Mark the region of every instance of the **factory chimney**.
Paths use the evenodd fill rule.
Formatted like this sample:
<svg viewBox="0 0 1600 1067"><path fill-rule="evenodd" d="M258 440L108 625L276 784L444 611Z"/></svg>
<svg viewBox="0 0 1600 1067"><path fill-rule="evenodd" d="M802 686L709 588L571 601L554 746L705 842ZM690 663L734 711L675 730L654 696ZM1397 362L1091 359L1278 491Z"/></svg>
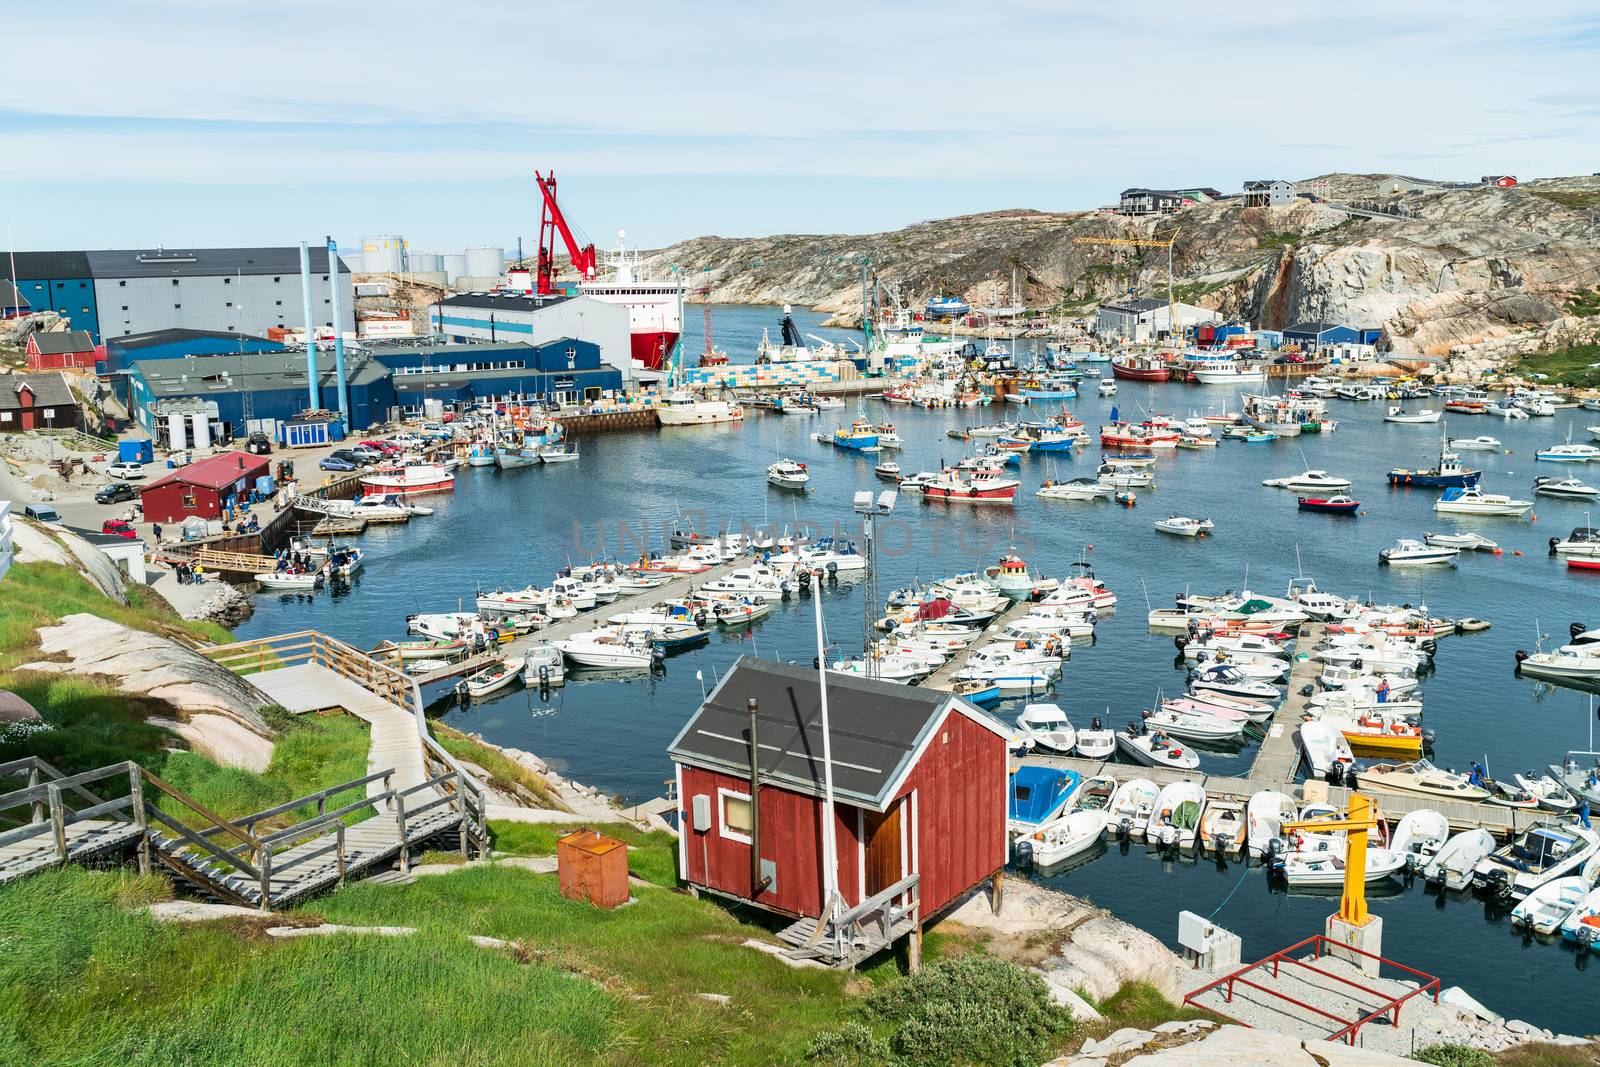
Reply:
<svg viewBox="0 0 1600 1067"><path fill-rule="evenodd" d="M328 266L332 291L331 302L334 337L336 385L339 411L348 432L350 426L350 417L344 367L344 343L339 289L340 283L338 254L336 242L330 235L327 239Z"/></svg>
<svg viewBox="0 0 1600 1067"><path fill-rule="evenodd" d="M316 327L313 315L312 291L308 242L302 241L300 247L300 258L302 277L309 408L313 411L320 409L318 374L316 363Z"/></svg>

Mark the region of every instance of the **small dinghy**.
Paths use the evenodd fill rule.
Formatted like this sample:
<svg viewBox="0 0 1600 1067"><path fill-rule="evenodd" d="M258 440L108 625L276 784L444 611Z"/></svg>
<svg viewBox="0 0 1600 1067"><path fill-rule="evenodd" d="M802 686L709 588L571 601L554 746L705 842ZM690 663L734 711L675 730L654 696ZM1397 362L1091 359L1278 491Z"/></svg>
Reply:
<svg viewBox="0 0 1600 1067"><path fill-rule="evenodd" d="M1293 799L1284 793L1273 790L1262 790L1252 796L1246 806L1246 837L1249 853L1252 858L1265 858L1283 849L1283 824L1297 820L1298 813Z"/></svg>
<svg viewBox="0 0 1600 1067"><path fill-rule="evenodd" d="M1245 845L1247 836L1246 825L1245 801L1235 797L1208 799L1200 825L1200 841L1203 849L1221 856L1238 856Z"/></svg>
<svg viewBox="0 0 1600 1067"><path fill-rule="evenodd" d="M1560 813L1566 813L1575 809L1576 801L1561 782L1547 773L1536 776L1532 770L1523 774L1516 774L1512 777L1519 787L1535 797L1540 808Z"/></svg>
<svg viewBox="0 0 1600 1067"><path fill-rule="evenodd" d="M1192 849L1197 841L1207 800L1203 786L1195 782L1181 781L1172 783L1162 789L1147 823L1145 833L1146 841L1165 848Z"/></svg>
<svg viewBox="0 0 1600 1067"><path fill-rule="evenodd" d="M1533 890L1513 909L1510 917L1513 926L1523 927L1536 934L1548 935L1558 930L1566 919L1584 902L1590 891L1589 881L1578 874L1552 880Z"/></svg>
<svg viewBox="0 0 1600 1067"><path fill-rule="evenodd" d="M1409 413L1401 406L1390 406L1384 417L1384 422L1408 424L1430 424L1438 422L1443 412L1433 409L1423 409Z"/></svg>
<svg viewBox="0 0 1600 1067"><path fill-rule="evenodd" d="M1299 730L1300 746L1314 774L1321 777L1345 778L1351 770L1355 761L1349 745L1340 731L1331 724L1319 719L1301 723Z"/></svg>
<svg viewBox="0 0 1600 1067"><path fill-rule="evenodd" d="M1163 732L1177 738L1191 741L1221 743L1239 740L1246 720L1236 721L1208 714L1198 708L1188 709L1178 709L1164 707L1158 711L1145 711L1140 714L1148 730Z"/></svg>
<svg viewBox="0 0 1600 1067"><path fill-rule="evenodd" d="M1472 870L1495 849L1494 835L1482 828L1460 832L1450 838L1422 865L1421 874L1427 882L1443 886L1447 890L1460 892L1470 884Z"/></svg>
<svg viewBox="0 0 1600 1067"><path fill-rule="evenodd" d="M457 695L470 699L478 699L492 694L508 687L518 679L518 670L503 660L498 660L461 680L457 686Z"/></svg>
<svg viewBox="0 0 1600 1067"><path fill-rule="evenodd" d="M1308 852L1290 852L1284 858L1281 865L1282 878L1292 887L1339 887L1344 884L1346 865L1344 854L1336 850ZM1402 870L1406 862L1404 857L1385 848L1368 846L1365 859L1365 881L1369 884L1388 878Z"/></svg>
<svg viewBox="0 0 1600 1067"><path fill-rule="evenodd" d="M524 653L521 669L521 676L524 685L531 688L564 685L565 663L564 658L557 646L550 642L539 642Z"/></svg>
<svg viewBox="0 0 1600 1067"><path fill-rule="evenodd" d="M1154 521L1156 531L1178 536L1195 537L1210 534L1214 529L1214 523L1208 518L1196 519L1189 517L1176 515Z"/></svg>
<svg viewBox="0 0 1600 1067"><path fill-rule="evenodd" d="M1434 809L1420 808L1407 813L1396 825L1389 839L1389 848L1407 858L1409 865L1418 866L1434 855L1446 843L1450 835L1449 821L1444 815Z"/></svg>
<svg viewBox="0 0 1600 1067"><path fill-rule="evenodd" d="M1191 770L1199 767L1198 755L1161 732L1147 733L1142 721L1128 726L1117 734L1117 743L1120 750L1133 761L1148 766L1173 767L1182 770Z"/></svg>
<svg viewBox="0 0 1600 1067"><path fill-rule="evenodd" d="M1451 548L1464 551L1482 551L1495 552L1499 550L1498 543L1481 534L1473 532L1447 533L1426 532L1423 539L1426 545L1438 548Z"/></svg>
<svg viewBox="0 0 1600 1067"><path fill-rule="evenodd" d="M1109 821L1108 814L1102 810L1077 810L1057 819L1033 833L1018 838L1014 845L1018 862L1032 862L1035 867L1050 867L1085 852L1098 843Z"/></svg>
<svg viewBox="0 0 1600 1067"><path fill-rule="evenodd" d="M1161 788L1149 778L1135 777L1120 784L1107 806L1111 829L1121 836L1142 837L1155 806Z"/></svg>

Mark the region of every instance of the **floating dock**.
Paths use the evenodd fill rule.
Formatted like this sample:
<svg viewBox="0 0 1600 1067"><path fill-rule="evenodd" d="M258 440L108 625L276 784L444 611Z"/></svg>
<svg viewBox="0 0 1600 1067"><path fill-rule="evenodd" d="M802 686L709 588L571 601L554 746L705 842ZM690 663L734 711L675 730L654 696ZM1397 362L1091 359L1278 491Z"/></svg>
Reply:
<svg viewBox="0 0 1600 1067"><path fill-rule="evenodd" d="M1032 601L1022 600L1013 604L994 619L982 632L979 637L964 647L947 661L942 667L919 684L921 688L949 691L953 688L955 677L984 639L994 637L1015 619L1027 614L1033 606Z"/></svg>

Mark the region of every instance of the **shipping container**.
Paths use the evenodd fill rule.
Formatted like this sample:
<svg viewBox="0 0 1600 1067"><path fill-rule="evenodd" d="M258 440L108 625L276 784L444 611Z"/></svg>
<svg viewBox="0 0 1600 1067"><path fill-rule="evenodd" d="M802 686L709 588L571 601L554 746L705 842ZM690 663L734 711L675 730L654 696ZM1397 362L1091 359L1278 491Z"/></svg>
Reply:
<svg viewBox="0 0 1600 1067"><path fill-rule="evenodd" d="M148 439L134 439L119 442L118 449L118 459L122 462L130 462L149 463L153 462L153 442Z"/></svg>

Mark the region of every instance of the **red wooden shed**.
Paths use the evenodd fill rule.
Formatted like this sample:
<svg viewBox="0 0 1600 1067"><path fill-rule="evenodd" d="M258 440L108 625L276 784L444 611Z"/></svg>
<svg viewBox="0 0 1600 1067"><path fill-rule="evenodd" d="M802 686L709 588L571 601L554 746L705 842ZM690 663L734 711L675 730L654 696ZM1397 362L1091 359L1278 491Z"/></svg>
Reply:
<svg viewBox="0 0 1600 1067"><path fill-rule="evenodd" d="M992 716L948 693L829 673L827 687L830 727L839 904L834 913L874 906L874 898L896 886L917 926L1002 869L1007 861L1006 812L1009 731ZM676 768L679 803L679 877L695 887L803 920L816 920L824 908L823 772L818 672L814 669L743 657L703 703L668 749ZM757 745L751 745L752 703Z"/></svg>
<svg viewBox="0 0 1600 1067"><path fill-rule="evenodd" d="M96 346L89 332L80 330L37 332L29 334L26 349L28 364L30 370L95 369L97 361L104 359L104 348Z"/></svg>
<svg viewBox="0 0 1600 1067"><path fill-rule="evenodd" d="M195 516L208 519L222 519L226 508L244 503L258 478L268 474L270 462L266 457L235 451L231 451L192 463L142 487L140 491L144 518L152 522L173 522Z"/></svg>

